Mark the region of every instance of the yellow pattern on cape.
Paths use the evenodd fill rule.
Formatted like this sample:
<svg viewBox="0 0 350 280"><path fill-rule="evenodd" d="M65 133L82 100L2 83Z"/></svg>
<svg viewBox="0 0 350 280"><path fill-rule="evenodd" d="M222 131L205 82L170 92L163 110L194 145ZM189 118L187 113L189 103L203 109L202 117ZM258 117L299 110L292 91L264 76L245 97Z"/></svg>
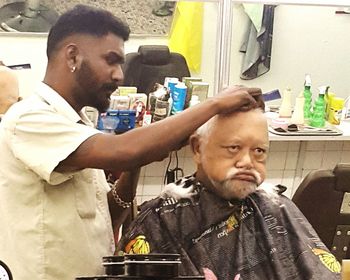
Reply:
<svg viewBox="0 0 350 280"><path fill-rule="evenodd" d="M129 241L125 248L125 253L132 254L149 254L150 252L150 247L149 243L144 235L140 235L136 237L136 238Z"/></svg>
<svg viewBox="0 0 350 280"><path fill-rule="evenodd" d="M312 251L315 255L319 257L320 261L331 271L335 273L340 273L341 271L341 266L340 264L332 254L324 250L317 248L313 248Z"/></svg>

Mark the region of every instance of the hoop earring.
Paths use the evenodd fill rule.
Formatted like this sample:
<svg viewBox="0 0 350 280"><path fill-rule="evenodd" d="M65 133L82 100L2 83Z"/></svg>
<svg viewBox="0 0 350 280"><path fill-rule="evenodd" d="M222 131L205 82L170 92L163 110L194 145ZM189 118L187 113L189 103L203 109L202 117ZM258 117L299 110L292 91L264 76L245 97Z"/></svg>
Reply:
<svg viewBox="0 0 350 280"><path fill-rule="evenodd" d="M76 66L73 66L71 69L71 73L75 72L76 68Z"/></svg>

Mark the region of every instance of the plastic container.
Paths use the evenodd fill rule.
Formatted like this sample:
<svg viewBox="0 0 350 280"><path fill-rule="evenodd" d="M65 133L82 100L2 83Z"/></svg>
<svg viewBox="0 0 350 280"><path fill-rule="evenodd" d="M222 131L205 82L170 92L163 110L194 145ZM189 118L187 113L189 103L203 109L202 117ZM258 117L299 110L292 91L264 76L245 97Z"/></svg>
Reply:
<svg viewBox="0 0 350 280"><path fill-rule="evenodd" d="M302 94L301 96L297 97L296 100L295 106L290 122L292 124L304 124L304 102L305 100Z"/></svg>
<svg viewBox="0 0 350 280"><path fill-rule="evenodd" d="M282 104L281 105L279 111L279 117L284 118L290 118L292 115L291 97L291 89L287 87L283 94Z"/></svg>
<svg viewBox="0 0 350 280"><path fill-rule="evenodd" d="M312 109L312 101L311 82L311 78L309 74L308 74L305 76L304 89L303 93L304 99L304 121L308 122L309 118L310 120L312 116L311 107Z"/></svg>
<svg viewBox="0 0 350 280"><path fill-rule="evenodd" d="M339 125L342 117L342 113L345 101L344 98L334 97L331 100L329 107L328 122L335 125Z"/></svg>
<svg viewBox="0 0 350 280"><path fill-rule="evenodd" d="M124 276L120 276L110 279L121 280L160 280L199 280L205 279L205 277L203 276L182 276L167 278L169 277L152 277L134 276L122 275Z"/></svg>
<svg viewBox="0 0 350 280"><path fill-rule="evenodd" d="M167 117L170 110L170 102L168 101L166 101L158 99L157 98L156 102L154 114L153 118L153 122L155 122L163 119Z"/></svg>
<svg viewBox="0 0 350 280"><path fill-rule="evenodd" d="M76 277L75 280L117 280L121 279L121 278L113 276L108 276L104 275L102 276L88 276Z"/></svg>
<svg viewBox="0 0 350 280"><path fill-rule="evenodd" d="M104 256L103 259L102 265L105 267L105 271L106 275L111 275L115 276L120 275L124 275L125 273L124 256Z"/></svg>
<svg viewBox="0 0 350 280"><path fill-rule="evenodd" d="M189 105L189 107L195 106L196 105L200 103L199 97L197 95L193 95L191 98Z"/></svg>
<svg viewBox="0 0 350 280"><path fill-rule="evenodd" d="M310 125L314 127L324 127L325 125L325 119L326 109L324 97L324 88L320 89L320 93L314 105L313 112L311 120Z"/></svg>
<svg viewBox="0 0 350 280"><path fill-rule="evenodd" d="M179 83L175 85L174 91L172 95L173 103L171 112L172 114L176 114L184 110L184 108L186 97L187 88L185 84L181 82L179 82Z"/></svg>
<svg viewBox="0 0 350 280"><path fill-rule="evenodd" d="M152 120L152 115L150 111L146 111L146 113L144 115L143 119L142 126L146 126L151 124Z"/></svg>
<svg viewBox="0 0 350 280"><path fill-rule="evenodd" d="M167 77L165 80L164 86L169 89L170 95L172 97L174 91L175 85L179 83L179 79L175 77Z"/></svg>
<svg viewBox="0 0 350 280"><path fill-rule="evenodd" d="M180 254L137 254L135 255L125 255L125 261L124 259L125 267L125 273L129 276L161 278L171 278L178 277L180 261Z"/></svg>

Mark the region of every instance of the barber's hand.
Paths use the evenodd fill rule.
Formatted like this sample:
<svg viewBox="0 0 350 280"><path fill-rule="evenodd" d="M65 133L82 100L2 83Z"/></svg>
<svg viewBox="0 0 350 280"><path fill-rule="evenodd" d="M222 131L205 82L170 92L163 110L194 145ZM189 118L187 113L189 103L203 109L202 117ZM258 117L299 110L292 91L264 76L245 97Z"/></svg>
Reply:
<svg viewBox="0 0 350 280"><path fill-rule="evenodd" d="M229 113L238 110L247 110L261 106L260 102L259 100L259 105L256 100L261 94L261 90L257 88L247 88L239 86L235 86L233 87L229 87L225 89L217 95L213 97L217 103L218 113Z"/></svg>

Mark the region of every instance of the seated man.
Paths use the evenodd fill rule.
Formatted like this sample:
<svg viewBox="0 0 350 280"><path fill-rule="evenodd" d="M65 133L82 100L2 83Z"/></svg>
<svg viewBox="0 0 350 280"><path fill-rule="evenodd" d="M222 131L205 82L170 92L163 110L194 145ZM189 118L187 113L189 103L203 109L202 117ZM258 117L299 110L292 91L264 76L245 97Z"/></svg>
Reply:
<svg viewBox="0 0 350 280"><path fill-rule="evenodd" d="M235 280L308 279L340 279L340 265L330 253L306 219L291 201L281 194L282 186L276 187L261 185L265 179L267 154L269 143L266 117L259 108L218 116L211 119L191 137L190 141L198 171L193 175L167 186L161 196L142 205L140 213L118 245L118 249L128 253L180 253L182 262L180 269L180 275L194 275L205 274L208 279Z"/></svg>
<svg viewBox="0 0 350 280"><path fill-rule="evenodd" d="M7 67L0 60L0 120L5 113L12 104L16 103L19 99L19 88L17 75L14 72L14 71Z"/></svg>

